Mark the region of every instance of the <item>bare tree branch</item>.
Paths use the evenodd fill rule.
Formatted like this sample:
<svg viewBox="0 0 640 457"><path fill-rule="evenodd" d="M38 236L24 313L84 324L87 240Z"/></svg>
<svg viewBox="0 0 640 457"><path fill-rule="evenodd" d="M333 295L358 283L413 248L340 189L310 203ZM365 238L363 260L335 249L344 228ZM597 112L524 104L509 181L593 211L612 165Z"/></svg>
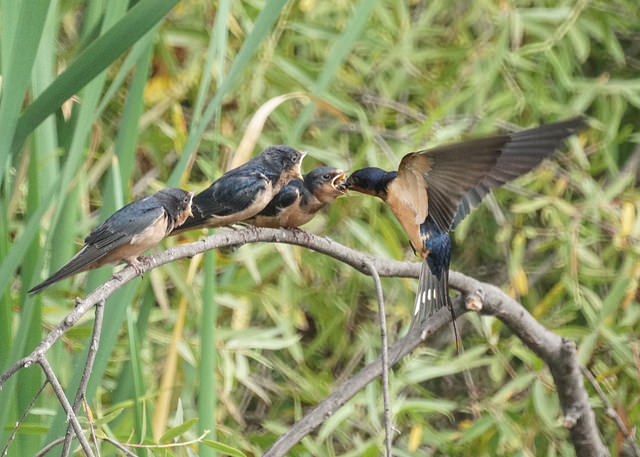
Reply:
<svg viewBox="0 0 640 457"><path fill-rule="evenodd" d="M104 314L104 301L99 301L95 306L95 315L93 331L85 365L77 391L73 406L73 412L77 416L85 396L86 391L92 371L99 345L101 333ZM65 436L61 457L68 457L73 436L71 423L69 424Z"/></svg>
<svg viewBox="0 0 640 457"><path fill-rule="evenodd" d="M383 400L384 410L385 441L386 457L392 457L392 451L391 446L392 434L390 408L388 371L389 373L388 349L388 345L386 327L386 317L383 292L379 275L373 264L369 263L369 269L374 281L377 295L378 305L379 322L381 331L381 351L382 373Z"/></svg>
<svg viewBox="0 0 640 457"><path fill-rule="evenodd" d="M102 438L117 448L129 457L138 457L137 455L128 449L120 443L117 441L108 437Z"/></svg>
<svg viewBox="0 0 640 457"><path fill-rule="evenodd" d="M43 355L38 360L38 362L41 366L59 401L66 413L67 417L73 428L84 452L87 457L95 457L89 443L83 433L80 424L76 415L73 411L73 409L66 396L63 389L46 357Z"/></svg>
<svg viewBox="0 0 640 457"><path fill-rule="evenodd" d="M495 316L502 321L533 351L547 363L555 382L571 440L579 456L608 456L608 452L602 443L595 422L594 414L590 407L577 360L575 344L571 341L560 337L543 326L517 302L505 294L498 288L456 272L450 272L450 286L462 292L468 308ZM302 246L332 257L351 266L364 274L370 274L370 264L383 277L418 277L421 264L376 258L356 251L324 237L318 237L300 230L295 231L261 228L251 228L246 230L224 231L192 243L180 245L148 257L142 268L142 273L172 261L224 246L234 246L258 242L278 242ZM76 308L44 338L32 353L18 361L0 376L0 389L8 378L24 367L37 363L41 365L69 416L84 448L88 444L80 429L79 424L64 394L60 396L57 388L62 389L44 356L54 343L66 332L92 307L105 300L113 293L136 276L134 269L128 266L93 291L83 300L78 300ZM404 340L405 348L394 345L389 355L391 365L451 318L444 313L438 313L432 317L420 335L413 331ZM358 390L355 383L349 380L322 403L330 406L320 415L324 420L342 404L340 398L351 398ZM356 375L360 379L373 379L381 374L381 362L369 365ZM314 426L305 423L301 437L313 430ZM273 456L283 454L265 454Z"/></svg>
<svg viewBox="0 0 640 457"><path fill-rule="evenodd" d="M65 437L63 436L49 443L41 449L38 453L33 456L36 457L42 457L45 455L52 449L56 446L64 442Z"/></svg>
<svg viewBox="0 0 640 457"><path fill-rule="evenodd" d="M613 406L607 398L604 392L590 371L585 367L581 367L581 370L585 377L587 378L605 406L605 414L615 422L618 428L625 438L629 445L634 457L640 457L640 450L632 432L626 426L624 422Z"/></svg>
<svg viewBox="0 0 640 457"><path fill-rule="evenodd" d="M37 399L48 384L48 380L45 380L40 388L36 393L32 399L20 418L16 423L14 428L5 446L0 454L3 457L7 455L9 447L11 443L15 437L19 428L26 418L29 412L35 403Z"/></svg>

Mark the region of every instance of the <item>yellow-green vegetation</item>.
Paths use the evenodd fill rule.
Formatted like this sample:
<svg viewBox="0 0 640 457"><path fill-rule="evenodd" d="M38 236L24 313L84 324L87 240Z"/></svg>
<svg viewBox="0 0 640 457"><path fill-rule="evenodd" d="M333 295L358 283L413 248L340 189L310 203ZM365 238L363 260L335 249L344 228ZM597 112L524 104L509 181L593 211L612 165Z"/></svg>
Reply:
<svg viewBox="0 0 640 457"><path fill-rule="evenodd" d="M63 281L35 297L25 292L71 257L92 228L126 203L171 184L198 191L269 144L284 143L310 152L303 165L305 172L322 163L346 169L374 166L390 169L412 150L518 126L529 127L586 113L592 126L534 172L501 189L455 231L452 268L510 291L546 327L578 343L580 362L589 368L626 425L640 424L639 194L635 184L640 160L640 15L637 0L457 0L215 1L201 0L0 1L0 62L2 73L0 121L0 370L30 351L73 307L75 296L83 296L109 277L109 267ZM259 455L294 421L380 352L375 290L371 279L326 256L288 245L256 244L171 263L127 284L107 302L101 343L87 395L98 435L133 443L185 442L205 435L250 455ZM448 334L405 359L390 374L393 422L401 434L393 441L396 456L427 455L573 456L550 374L542 362L498 320L469 313L462 333L466 354L459 357ZM359 250L391 259L413 259L403 230L383 203L362 194L343 197L304 228ZM292 456L378 456L383 452L382 392L378 381L369 385L291 452ZM30 456L65 432L65 415L50 389L45 389L8 450L11 456ZM71 330L47 355L70 397L78 383L93 322L92 316ZM13 376L0 393L0 447L42 383L40 368L30 367ZM408 325L416 280L383 279L391 340ZM588 386L601 434L612 455L619 455L622 437L592 388ZM211 456L221 446L203 443L169 449L133 449L141 455ZM467 391L461 372L468 366L480 394L475 398ZM198 230L162 242L164 247L205 236ZM102 456L116 454L116 448L102 441Z"/></svg>

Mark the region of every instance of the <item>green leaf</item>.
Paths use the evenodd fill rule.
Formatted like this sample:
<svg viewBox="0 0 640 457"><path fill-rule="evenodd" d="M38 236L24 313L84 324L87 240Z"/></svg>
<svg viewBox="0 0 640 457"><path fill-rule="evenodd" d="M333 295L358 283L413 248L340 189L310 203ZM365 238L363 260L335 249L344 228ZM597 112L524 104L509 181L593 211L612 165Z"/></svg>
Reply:
<svg viewBox="0 0 640 457"><path fill-rule="evenodd" d="M248 457L243 452L237 449L217 441L209 440L202 440L202 443L211 448L222 453L232 457Z"/></svg>
<svg viewBox="0 0 640 457"><path fill-rule="evenodd" d="M149 30L165 17L168 12L177 4L179 0L141 0L130 9L117 23L83 50L73 63L28 107L19 119L13 143L12 151L21 147L28 134L48 116L56 111L62 104L103 71Z"/></svg>
<svg viewBox="0 0 640 457"><path fill-rule="evenodd" d="M490 416L484 416L477 420L466 430L464 432L459 442L462 444L472 441L488 432L491 428L495 426L495 418Z"/></svg>
<svg viewBox="0 0 640 457"><path fill-rule="evenodd" d="M162 435L158 441L160 443L167 443L171 442L176 438L180 436L187 431L197 422L198 422L198 418L192 418L179 425L172 428L168 430Z"/></svg>

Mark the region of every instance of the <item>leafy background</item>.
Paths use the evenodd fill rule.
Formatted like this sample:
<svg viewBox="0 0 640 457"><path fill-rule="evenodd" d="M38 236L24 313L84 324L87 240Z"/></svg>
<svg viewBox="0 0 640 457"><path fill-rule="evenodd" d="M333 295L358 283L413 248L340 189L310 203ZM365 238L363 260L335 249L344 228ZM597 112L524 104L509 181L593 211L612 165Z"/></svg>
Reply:
<svg viewBox="0 0 640 457"><path fill-rule="evenodd" d="M85 234L123 204L171 184L196 191L269 144L284 143L310 151L303 170L323 164L352 169L364 166L396 167L403 154L416 149L517 126L528 127L586 112L592 125L536 171L497 192L455 231L453 268L503 287L517 298L547 327L578 342L580 359L592 372L627 425L640 424L640 309L636 292L640 273L637 174L640 112L640 14L635 0L591 1L395 1L389 0L157 1L1 0L0 63L3 72L0 111L0 368L29 351L73 306L73 298L91 290L111 275L107 268L67 280L37 296L29 297L25 291L72 256ZM260 455L292 422L380 352L372 280L329 258L296 247L265 244L212 253L164 266L127 285L108 302L101 346L88 393L98 432L129 442L163 443L196 439L202 432L249 455ZM395 455L572 455L551 378L542 362L494 318L469 315L462 327L466 354L457 357L448 330L405 360L391 373L392 415L400 434L394 441ZM381 202L358 194L341 199L304 228L366 252L393 259L413 259L402 229ZM382 453L382 397L379 383L372 383L290 453L297 456L373 456ZM22 427L9 455L30 456L63 432L66 418L48 389ZM69 392L76 386L93 320L89 317L52 348L48 358ZM25 369L0 392L2 444L43 380L38 367ZM389 326L395 336L408 325L415 280L383 279ZM620 455L623 439L590 388L601 432L613 455ZM188 447L135 451L148 455L213 455L214 450L202 443ZM479 395L470 395L460 372L469 367ZM202 237L203 231L164 241L164 247ZM114 455L116 449L104 443L101 455Z"/></svg>

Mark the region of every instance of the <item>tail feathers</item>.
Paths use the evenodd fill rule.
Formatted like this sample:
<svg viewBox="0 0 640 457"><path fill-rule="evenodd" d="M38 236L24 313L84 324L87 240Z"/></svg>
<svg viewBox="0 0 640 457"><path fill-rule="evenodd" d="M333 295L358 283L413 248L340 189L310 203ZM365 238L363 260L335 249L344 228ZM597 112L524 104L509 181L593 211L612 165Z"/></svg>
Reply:
<svg viewBox="0 0 640 457"><path fill-rule="evenodd" d="M422 264L415 303L413 319L421 323L438 310L445 306L450 306L450 301L448 291L448 272L442 271L439 278L431 272L428 262L425 260Z"/></svg>
<svg viewBox="0 0 640 457"><path fill-rule="evenodd" d="M418 287L412 320L410 326L410 331L416 326L423 326L427 319L429 317L442 308L446 306L451 312L454 334L456 342L456 346L459 351L459 339L457 329L455 322L455 315L449 293L448 281L449 277L449 272L448 268L444 268L440 273L439 277L432 273L426 258L422 265L418 283Z"/></svg>
<svg viewBox="0 0 640 457"><path fill-rule="evenodd" d="M84 246L77 254L56 272L44 281L30 289L27 293L36 294L55 283L88 269L90 265L104 256L104 253L100 252L92 246Z"/></svg>

